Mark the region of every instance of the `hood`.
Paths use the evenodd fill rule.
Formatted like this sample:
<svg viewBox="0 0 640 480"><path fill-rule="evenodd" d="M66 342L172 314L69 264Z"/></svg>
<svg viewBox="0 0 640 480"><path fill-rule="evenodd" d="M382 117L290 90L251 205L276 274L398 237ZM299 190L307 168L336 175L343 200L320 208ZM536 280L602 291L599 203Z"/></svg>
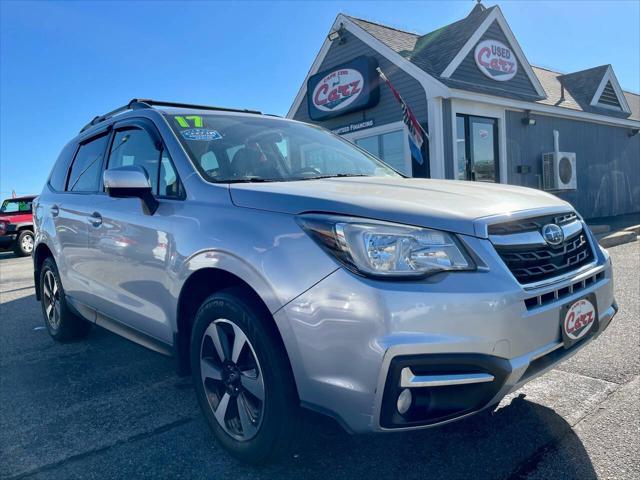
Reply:
<svg viewBox="0 0 640 480"><path fill-rule="evenodd" d="M446 180L409 178L363 177L351 177L284 182L230 184L231 200L237 206L291 214L310 212L322 212L349 215L387 221L435 228L462 234L475 235L473 221L483 217L551 206L560 210L572 209L569 204L550 194L534 189L500 184Z"/></svg>
<svg viewBox="0 0 640 480"><path fill-rule="evenodd" d="M4 221L14 222L17 221L24 221L29 220L33 217L31 212L0 212L0 219Z"/></svg>

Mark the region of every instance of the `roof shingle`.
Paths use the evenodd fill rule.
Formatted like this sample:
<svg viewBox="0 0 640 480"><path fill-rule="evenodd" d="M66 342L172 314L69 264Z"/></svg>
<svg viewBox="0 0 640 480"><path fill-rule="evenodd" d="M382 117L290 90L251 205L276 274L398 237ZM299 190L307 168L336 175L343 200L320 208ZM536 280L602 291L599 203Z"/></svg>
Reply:
<svg viewBox="0 0 640 480"><path fill-rule="evenodd" d="M481 8L475 7L468 16L463 19L424 35L401 30L359 18L348 16L352 21L376 38L429 74L453 88L465 89L479 91L477 86L466 85L462 82L440 77L442 73L479 26L495 7ZM640 120L640 95L630 92L623 92L632 112L630 116L622 112L591 106L590 102L609 65L604 65L573 73L564 74L540 67L532 66L533 71L548 96L544 99L524 98L505 91L504 96L581 111L635 120ZM495 94L495 90L482 93Z"/></svg>

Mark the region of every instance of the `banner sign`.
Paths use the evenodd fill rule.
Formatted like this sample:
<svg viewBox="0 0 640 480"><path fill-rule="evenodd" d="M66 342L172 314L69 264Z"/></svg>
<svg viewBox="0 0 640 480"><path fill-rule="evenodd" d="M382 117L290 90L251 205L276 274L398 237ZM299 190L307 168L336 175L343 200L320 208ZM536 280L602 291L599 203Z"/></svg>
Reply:
<svg viewBox="0 0 640 480"><path fill-rule="evenodd" d="M375 123L373 119L367 120L360 122L350 124L331 129L331 132L335 134L341 135L361 130L373 127Z"/></svg>
<svg viewBox="0 0 640 480"><path fill-rule="evenodd" d="M494 40L485 40L476 45L474 56L476 64L482 73L489 78L498 81L507 81L511 79L517 74L518 64L516 57L510 48L498 41Z"/></svg>
<svg viewBox="0 0 640 480"><path fill-rule="evenodd" d="M307 83L307 98L309 115L312 120L323 120L335 117L351 112L375 106L379 100L379 93L378 76L375 70L377 66L375 59L365 56L361 56L335 67L318 73L310 77Z"/></svg>

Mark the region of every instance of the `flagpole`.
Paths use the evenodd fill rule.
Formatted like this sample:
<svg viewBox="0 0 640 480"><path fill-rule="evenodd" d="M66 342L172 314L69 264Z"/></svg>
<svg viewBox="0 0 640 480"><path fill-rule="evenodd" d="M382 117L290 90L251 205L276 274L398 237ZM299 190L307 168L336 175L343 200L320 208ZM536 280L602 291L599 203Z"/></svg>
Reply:
<svg viewBox="0 0 640 480"><path fill-rule="evenodd" d="M381 78L390 85L390 82L386 76L383 72L380 67L376 67L376 70ZM420 129L424 134L429 141L430 137L428 132L424 129L420 123L421 122L417 122ZM402 97L399 92L396 91L397 94L404 103L406 104L406 102Z"/></svg>

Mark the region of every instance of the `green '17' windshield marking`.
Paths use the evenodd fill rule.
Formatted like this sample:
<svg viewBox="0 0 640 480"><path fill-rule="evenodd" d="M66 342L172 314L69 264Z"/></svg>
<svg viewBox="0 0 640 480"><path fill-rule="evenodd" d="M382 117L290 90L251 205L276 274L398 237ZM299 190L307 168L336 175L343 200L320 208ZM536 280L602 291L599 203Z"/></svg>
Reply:
<svg viewBox="0 0 640 480"><path fill-rule="evenodd" d="M190 128L189 120L193 121L193 127L198 128L203 127L202 118L199 116L191 115L186 117L180 116L175 116L174 118L181 128Z"/></svg>

